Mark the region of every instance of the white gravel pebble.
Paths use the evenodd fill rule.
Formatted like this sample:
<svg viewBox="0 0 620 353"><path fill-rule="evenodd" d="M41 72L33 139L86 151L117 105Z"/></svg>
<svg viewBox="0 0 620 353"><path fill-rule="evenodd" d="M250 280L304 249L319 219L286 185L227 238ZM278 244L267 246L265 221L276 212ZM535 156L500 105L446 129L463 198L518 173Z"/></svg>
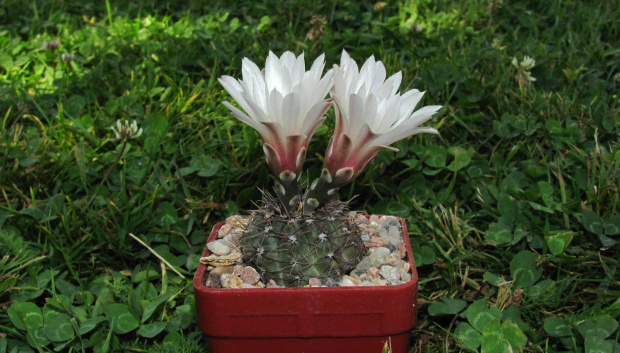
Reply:
<svg viewBox="0 0 620 353"><path fill-rule="evenodd" d="M409 273L401 273L400 276L402 282L407 282L411 280L412 279L412 275Z"/></svg>
<svg viewBox="0 0 620 353"><path fill-rule="evenodd" d="M344 278L339 284L339 286L343 287L354 286L355 286L355 283L349 279L348 278Z"/></svg>
<svg viewBox="0 0 620 353"><path fill-rule="evenodd" d="M397 247L402 240L401 239L401 233L398 227L392 225L389 229L388 234L391 244Z"/></svg>
<svg viewBox="0 0 620 353"><path fill-rule="evenodd" d="M393 284L400 284L400 280L401 276L399 271L397 268L390 266L386 265L381 267L380 272L381 276Z"/></svg>
<svg viewBox="0 0 620 353"><path fill-rule="evenodd" d="M219 240L208 243L207 246L208 248L213 254L221 256L228 255L231 251L230 247L227 244L225 240L221 239L219 239Z"/></svg>
<svg viewBox="0 0 620 353"><path fill-rule="evenodd" d="M386 262L386 257L391 253L390 250L384 247L379 247L374 250L370 255L371 266L378 267Z"/></svg>

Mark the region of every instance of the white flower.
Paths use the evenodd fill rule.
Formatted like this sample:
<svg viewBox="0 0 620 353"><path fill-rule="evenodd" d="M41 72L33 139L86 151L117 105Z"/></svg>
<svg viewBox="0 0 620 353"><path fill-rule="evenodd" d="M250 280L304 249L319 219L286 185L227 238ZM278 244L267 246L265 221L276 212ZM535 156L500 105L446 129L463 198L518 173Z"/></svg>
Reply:
<svg viewBox="0 0 620 353"><path fill-rule="evenodd" d="M442 107L438 105L427 106L414 111L424 93L414 89L403 94L397 93L402 78L401 71L386 79L386 71L382 62L370 57L359 70L355 61L351 59L347 52L343 51L340 66L334 65L334 88L331 93L336 109L336 128L326 154L324 166L338 184L346 183L358 175L379 150L387 148L397 150L388 146L396 141L418 133L438 133L436 129L428 127L419 127Z"/></svg>
<svg viewBox="0 0 620 353"><path fill-rule="evenodd" d="M525 70L531 70L535 65L535 60L528 56L524 56L523 59L520 64L521 68L522 68Z"/></svg>
<svg viewBox="0 0 620 353"><path fill-rule="evenodd" d="M54 51L58 49L60 45L59 41L58 40L54 40L52 41L44 41L42 46L43 48L44 49L50 51Z"/></svg>
<svg viewBox="0 0 620 353"><path fill-rule="evenodd" d="M69 63L73 61L74 59L74 54L70 53L63 53L61 56L62 61L66 63Z"/></svg>
<svg viewBox="0 0 620 353"><path fill-rule="evenodd" d="M139 128L135 119L131 124L126 120L121 121L120 119L117 119L116 126L112 126L110 129L115 133L115 139L119 140L123 140L135 138L140 137L143 131L142 128Z"/></svg>
<svg viewBox="0 0 620 353"><path fill-rule="evenodd" d="M536 81L536 78L533 77L529 71L524 71L522 74L522 78L527 81L532 82Z"/></svg>
<svg viewBox="0 0 620 353"><path fill-rule="evenodd" d="M301 173L309 141L316 130L325 118L324 115L332 103L324 99L332 84L332 75L331 70L321 78L324 67L324 54L317 58L309 71L305 70L304 54L296 56L291 52L286 52L279 58L270 51L265 65L265 69L261 71L256 64L244 57L242 64L242 80L236 80L229 76L224 76L219 79L220 83L245 112L234 107L228 102L224 102L236 118L250 125L260 133L264 143L263 147L270 167L275 175L286 178L294 178Z"/></svg>
<svg viewBox="0 0 620 353"><path fill-rule="evenodd" d="M513 57L511 61L512 64L515 68L519 68L519 63L517 58L515 57Z"/></svg>
<svg viewBox="0 0 620 353"><path fill-rule="evenodd" d="M523 86L535 81L537 80L532 76L530 71L535 65L535 60L528 56L524 56L520 63L517 58L514 56L511 62L513 66L517 69L516 79L519 83L519 84Z"/></svg>

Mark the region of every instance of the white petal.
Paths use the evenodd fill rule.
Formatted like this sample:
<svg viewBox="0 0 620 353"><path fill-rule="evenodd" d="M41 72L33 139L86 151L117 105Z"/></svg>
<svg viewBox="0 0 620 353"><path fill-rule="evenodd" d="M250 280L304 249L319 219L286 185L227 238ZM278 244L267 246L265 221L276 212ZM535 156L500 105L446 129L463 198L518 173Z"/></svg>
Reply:
<svg viewBox="0 0 620 353"><path fill-rule="evenodd" d="M296 59L295 54L290 51L286 51L286 52L282 54L280 60L285 67L290 70L292 69L295 63Z"/></svg>
<svg viewBox="0 0 620 353"><path fill-rule="evenodd" d="M227 84L228 88L225 87L228 91L229 89L232 90L236 91L240 93L243 93L243 89L242 87L237 80L230 76L225 75L218 79L219 82L224 86L224 82Z"/></svg>
<svg viewBox="0 0 620 353"><path fill-rule="evenodd" d="M269 91L276 89L283 93L288 93L289 91L288 87L290 86L290 74L288 74L288 70L284 69L282 62L271 51L266 61L265 72L265 80Z"/></svg>
<svg viewBox="0 0 620 353"><path fill-rule="evenodd" d="M376 118L377 114L377 100L376 96L371 94L371 95L367 96L365 101L364 104L365 105L364 116L363 121L367 123L371 122Z"/></svg>
<svg viewBox="0 0 620 353"><path fill-rule="evenodd" d="M262 125L255 120L251 118L243 112L230 104L230 103L226 101L222 103L232 112L233 116L234 116L241 121L249 125L261 133L263 129Z"/></svg>
<svg viewBox="0 0 620 353"><path fill-rule="evenodd" d="M425 122L433 116L438 110L443 106L435 105L433 106L426 106L420 109L413 113L409 119L407 119L407 124L414 124L418 126Z"/></svg>
<svg viewBox="0 0 620 353"><path fill-rule="evenodd" d="M290 70L291 72L291 84L294 85L301 83L305 73L305 67L304 54L302 53L294 62L294 63Z"/></svg>
<svg viewBox="0 0 620 353"><path fill-rule="evenodd" d="M230 77L227 80L227 76L225 76L219 79L218 79L221 84L224 88L237 103L247 112L251 115L255 115L243 96L244 89L238 82Z"/></svg>
<svg viewBox="0 0 620 353"><path fill-rule="evenodd" d="M341 61L340 66L342 67L346 66L350 61L351 63L351 59L348 53L343 49L341 56Z"/></svg>
<svg viewBox="0 0 620 353"><path fill-rule="evenodd" d="M308 111L305 117L301 130L305 135L310 136L312 135L314 131L320 124L324 119L324 115L331 105L331 102L324 101L320 101L312 106Z"/></svg>
<svg viewBox="0 0 620 353"><path fill-rule="evenodd" d="M375 72L371 87L370 86L370 91L373 92L384 83L386 76L386 71L384 66L382 62L380 61L375 64Z"/></svg>
<svg viewBox="0 0 620 353"><path fill-rule="evenodd" d="M349 114L347 117L350 121L350 126L349 128L350 136L356 136L358 132L361 128L365 121L363 120L364 114L364 101L359 95L355 94L351 94L349 97Z"/></svg>
<svg viewBox="0 0 620 353"><path fill-rule="evenodd" d="M423 133L439 133L436 129L428 127L422 127L424 128L416 127L407 127L399 126L399 128L390 131L379 136L373 143L377 145L383 145L387 146L392 144L402 139L416 134Z"/></svg>
<svg viewBox="0 0 620 353"><path fill-rule="evenodd" d="M425 92L421 92L417 89L413 89L408 91L401 96L401 110L400 112L401 116L410 116L413 111L422 98Z"/></svg>
<svg viewBox="0 0 620 353"><path fill-rule="evenodd" d="M270 92L269 97L269 101L268 121L274 121L281 122L282 114L282 102L283 98L279 91L274 89Z"/></svg>
<svg viewBox="0 0 620 353"><path fill-rule="evenodd" d="M262 80L262 75L261 71L256 64L247 58L244 58L242 62L242 76L244 81L258 79L258 80Z"/></svg>
<svg viewBox="0 0 620 353"><path fill-rule="evenodd" d="M397 91L400 86L402 79L402 72L400 71L391 76L385 81L388 82L392 82L392 90L391 94L396 94Z"/></svg>
<svg viewBox="0 0 620 353"><path fill-rule="evenodd" d="M319 76L322 71L323 71L325 63L325 54L323 53L318 57L316 58L311 67L311 70L309 71L315 72L319 72Z"/></svg>
<svg viewBox="0 0 620 353"><path fill-rule="evenodd" d="M295 135L300 133L300 129L303 124L299 115L300 100L298 94L293 92L283 97L282 102L282 106L281 110L282 114L282 124L285 130L285 135Z"/></svg>

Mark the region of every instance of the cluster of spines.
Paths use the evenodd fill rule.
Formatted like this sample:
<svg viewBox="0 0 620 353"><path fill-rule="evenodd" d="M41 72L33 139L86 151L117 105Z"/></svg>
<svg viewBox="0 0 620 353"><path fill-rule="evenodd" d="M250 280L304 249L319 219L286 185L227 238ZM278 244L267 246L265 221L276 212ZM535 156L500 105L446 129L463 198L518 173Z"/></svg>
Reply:
<svg viewBox="0 0 620 353"><path fill-rule="evenodd" d="M364 254L364 247L353 217L347 208L347 203L331 201L310 215L297 214L293 215L282 211L278 201L266 195L262 207L255 211L240 241L245 261L252 264L259 272L265 281L274 280L278 285L291 286L303 285L312 277L325 281L341 275L354 268Z"/></svg>

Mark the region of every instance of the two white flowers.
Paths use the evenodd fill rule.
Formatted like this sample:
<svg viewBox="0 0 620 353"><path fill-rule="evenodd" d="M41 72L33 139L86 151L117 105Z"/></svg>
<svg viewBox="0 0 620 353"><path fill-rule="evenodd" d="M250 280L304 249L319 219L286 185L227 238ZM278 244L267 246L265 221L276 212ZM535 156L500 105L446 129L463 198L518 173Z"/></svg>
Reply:
<svg viewBox="0 0 620 353"><path fill-rule="evenodd" d="M243 110L238 109L228 102L224 102L236 118L250 125L260 133L269 166L279 182L286 184L296 181L302 171L310 139L325 118L326 111L334 104L336 115L335 131L326 152L321 179L332 194L339 187L354 179L381 149L395 149L388 146L399 140L418 133L438 133L434 128L420 126L434 115L441 107L437 105L424 107L415 110L424 93L414 88L402 94L397 93L403 76L399 72L387 78L385 65L371 56L360 69L347 52L343 50L340 65L335 65L322 76L325 65L324 54L316 58L309 71L305 70L304 54L296 56L291 52L286 52L279 58L270 51L263 70L247 58L242 61L242 79L237 80L229 76L223 76L218 80ZM315 189L320 180L316 180L310 188ZM331 99L325 99L328 92Z"/></svg>
<svg viewBox="0 0 620 353"><path fill-rule="evenodd" d="M333 102L336 109L336 129L326 155L325 164L333 178L343 168L352 168L355 175L361 171L366 163L380 150L401 139L419 133L437 133L436 129L419 127L441 108L441 106L427 106L414 111L424 93L414 89L401 94L397 92L403 75L399 72L386 79L386 71L382 62L370 57L360 69L355 61L343 50L340 66L336 65L321 77L325 65L323 54L317 58L309 71L305 71L304 55L295 56L292 52L286 52L279 58L270 51L263 70L247 58L243 60L241 81L226 75L219 79L222 85L245 112L238 109L228 102L223 102L232 112L235 117L256 129L262 137L269 165L277 176L286 170L298 175L302 168L309 140L325 118L325 114ZM329 91L332 100L324 99Z"/></svg>

